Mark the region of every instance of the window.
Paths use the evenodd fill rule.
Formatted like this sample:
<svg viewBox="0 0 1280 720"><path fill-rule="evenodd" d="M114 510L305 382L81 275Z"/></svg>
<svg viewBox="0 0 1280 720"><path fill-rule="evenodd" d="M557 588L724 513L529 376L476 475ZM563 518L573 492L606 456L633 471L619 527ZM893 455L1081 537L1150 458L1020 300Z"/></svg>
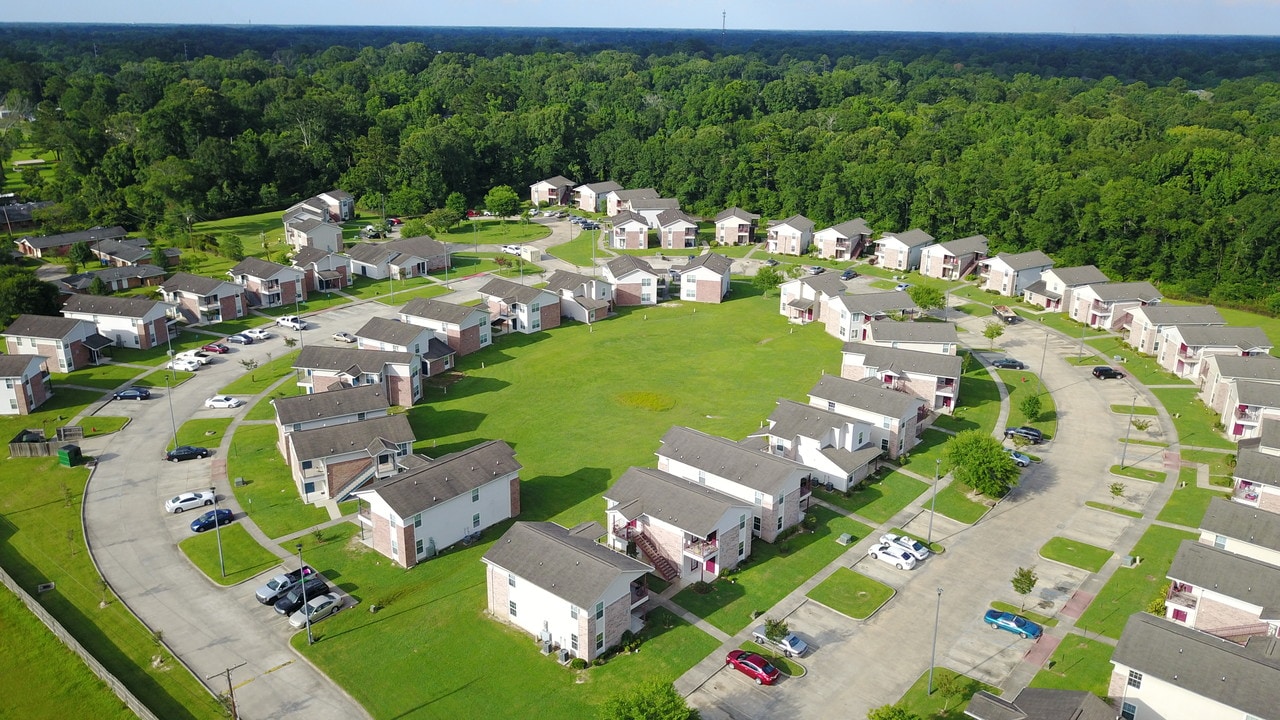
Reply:
<svg viewBox="0 0 1280 720"><path fill-rule="evenodd" d="M509 587L516 587L516 579L514 575L508 574L508 581Z"/></svg>
<svg viewBox="0 0 1280 720"><path fill-rule="evenodd" d="M745 514L741 514L739 522L739 530L745 529L745 518L746 518Z"/></svg>
<svg viewBox="0 0 1280 720"><path fill-rule="evenodd" d="M292 427L293 432L294 431L300 431L302 428L301 423L294 423Z"/></svg>
<svg viewBox="0 0 1280 720"><path fill-rule="evenodd" d="M705 471L699 469L697 481L701 484L706 484L706 476Z"/></svg>
<svg viewBox="0 0 1280 720"><path fill-rule="evenodd" d="M887 416L882 416L882 428L887 429L891 428L891 419Z"/></svg>
<svg viewBox="0 0 1280 720"><path fill-rule="evenodd" d="M509 601L509 615L512 617L517 617L517 603L514 601Z"/></svg>
<svg viewBox="0 0 1280 720"><path fill-rule="evenodd" d="M836 403L833 401L827 401L827 410L831 412L836 412Z"/></svg>
<svg viewBox="0 0 1280 720"><path fill-rule="evenodd" d="M757 534L761 533L761 518L757 516L753 518L753 532Z"/></svg>
<svg viewBox="0 0 1280 720"><path fill-rule="evenodd" d="M413 524L415 528L421 528L422 524L422 519L421 514L414 515Z"/></svg>
<svg viewBox="0 0 1280 720"><path fill-rule="evenodd" d="M641 282L641 287L650 287L652 284L652 278L643 278Z"/></svg>
<svg viewBox="0 0 1280 720"><path fill-rule="evenodd" d="M784 519L782 514L779 514L777 518L777 530L782 530L783 526Z"/></svg>
<svg viewBox="0 0 1280 720"><path fill-rule="evenodd" d="M481 517L479 513L473 514L472 525L473 528L478 528L480 525L480 521Z"/></svg>
<svg viewBox="0 0 1280 720"><path fill-rule="evenodd" d="M745 541L740 541L738 545L738 557L741 558L745 555Z"/></svg>
<svg viewBox="0 0 1280 720"><path fill-rule="evenodd" d="M416 556L421 556L424 551L424 545L423 540L419 539L416 542Z"/></svg>
<svg viewBox="0 0 1280 720"><path fill-rule="evenodd" d="M1213 544L1215 548L1220 549L1224 549L1227 541L1227 537L1220 535L1215 535L1214 543Z"/></svg>
<svg viewBox="0 0 1280 720"><path fill-rule="evenodd" d="M309 460L304 460L301 464L301 469L305 470L309 470L313 468L313 461Z"/></svg>
<svg viewBox="0 0 1280 720"><path fill-rule="evenodd" d="M571 619L578 619L579 613L579 609L575 606L571 605L570 609L570 613Z"/></svg>
<svg viewBox="0 0 1280 720"><path fill-rule="evenodd" d="M367 413L363 412L359 412L357 415L357 421L363 421L366 419Z"/></svg>
<svg viewBox="0 0 1280 720"><path fill-rule="evenodd" d="M604 649L604 633L602 632L596 634L595 647L597 651Z"/></svg>
<svg viewBox="0 0 1280 720"><path fill-rule="evenodd" d="M603 618L604 612L604 606L603 602L596 603L595 612L595 618L598 620Z"/></svg>
<svg viewBox="0 0 1280 720"><path fill-rule="evenodd" d="M1120 717L1124 720L1135 720L1136 714L1136 705L1128 702L1123 702Z"/></svg>
<svg viewBox="0 0 1280 720"><path fill-rule="evenodd" d="M776 502L776 506L780 507L784 504L785 496L783 495L779 495L777 498Z"/></svg>
<svg viewBox="0 0 1280 720"><path fill-rule="evenodd" d="M754 497L754 504L758 506L763 503L763 496L761 492L757 491Z"/></svg>
<svg viewBox="0 0 1280 720"><path fill-rule="evenodd" d="M480 495L479 487L472 490L471 497L472 502L478 502Z"/></svg>
<svg viewBox="0 0 1280 720"><path fill-rule="evenodd" d="M652 294L645 292L641 296L641 303L648 303L652 302Z"/></svg>
<svg viewBox="0 0 1280 720"><path fill-rule="evenodd" d="M397 540L393 537L391 541L391 552L393 557L398 557L398 544Z"/></svg>
<svg viewBox="0 0 1280 720"><path fill-rule="evenodd" d="M888 438L881 439L881 450L887 452L889 449L889 442Z"/></svg>
<svg viewBox="0 0 1280 720"><path fill-rule="evenodd" d="M1134 670L1130 670L1128 674L1127 685L1136 689L1140 689L1142 684L1143 674Z"/></svg>
<svg viewBox="0 0 1280 720"><path fill-rule="evenodd" d="M570 648L572 653L576 655L578 651L579 643L577 634L571 634L570 643Z"/></svg>

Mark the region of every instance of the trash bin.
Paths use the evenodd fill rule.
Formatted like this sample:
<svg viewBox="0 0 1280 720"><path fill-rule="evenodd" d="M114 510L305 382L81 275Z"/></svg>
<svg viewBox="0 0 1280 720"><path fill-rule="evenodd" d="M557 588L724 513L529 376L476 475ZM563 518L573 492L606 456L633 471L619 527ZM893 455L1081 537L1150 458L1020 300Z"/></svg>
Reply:
<svg viewBox="0 0 1280 720"><path fill-rule="evenodd" d="M72 467L82 463L82 457L81 450L78 445L72 444L68 444L60 447L58 451L59 465L66 467Z"/></svg>

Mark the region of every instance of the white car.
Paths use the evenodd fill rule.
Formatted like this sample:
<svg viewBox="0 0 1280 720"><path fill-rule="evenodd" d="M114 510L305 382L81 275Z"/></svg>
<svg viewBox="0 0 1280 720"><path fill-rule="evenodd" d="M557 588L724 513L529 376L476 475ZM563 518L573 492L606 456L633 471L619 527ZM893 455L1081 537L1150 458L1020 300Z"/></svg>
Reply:
<svg viewBox="0 0 1280 720"><path fill-rule="evenodd" d="M345 343L354 343L357 341L356 337L349 333L344 331L338 331L331 336L333 340Z"/></svg>
<svg viewBox="0 0 1280 720"><path fill-rule="evenodd" d="M901 570L914 568L916 564L915 558L905 549L895 544L882 542L880 545L872 547L868 552L869 557L880 560Z"/></svg>
<svg viewBox="0 0 1280 720"><path fill-rule="evenodd" d="M219 395L206 399L204 403L204 408L237 408L244 404L242 400L235 397L223 395Z"/></svg>
<svg viewBox="0 0 1280 720"><path fill-rule="evenodd" d="M208 353L195 350L190 350L174 355L175 359L187 359L192 360L202 365L210 364L211 358Z"/></svg>
<svg viewBox="0 0 1280 720"><path fill-rule="evenodd" d="M518 245L504 245L502 249L504 253L516 255L520 254L522 246Z"/></svg>
<svg viewBox="0 0 1280 720"><path fill-rule="evenodd" d="M285 327L295 330L304 330L308 328L308 322L295 315L279 317L276 323L278 326Z"/></svg>
<svg viewBox="0 0 1280 720"><path fill-rule="evenodd" d="M209 491L192 491L181 494L170 499L165 502L165 508L167 512L174 513L180 513L186 510L214 504L215 498L215 494Z"/></svg>
<svg viewBox="0 0 1280 720"><path fill-rule="evenodd" d="M180 371L195 372L199 370L201 366L200 362L191 358L182 358L178 357L170 361L166 366L167 369Z"/></svg>
<svg viewBox="0 0 1280 720"><path fill-rule="evenodd" d="M923 560L931 555L931 551L922 543L910 537L902 536L891 533L887 533L881 536L880 541L883 544L889 544L897 546L907 551L915 560Z"/></svg>
<svg viewBox="0 0 1280 720"><path fill-rule="evenodd" d="M265 330L258 328L252 328L247 330L243 331L243 335L255 341L260 341L272 337L271 333Z"/></svg>

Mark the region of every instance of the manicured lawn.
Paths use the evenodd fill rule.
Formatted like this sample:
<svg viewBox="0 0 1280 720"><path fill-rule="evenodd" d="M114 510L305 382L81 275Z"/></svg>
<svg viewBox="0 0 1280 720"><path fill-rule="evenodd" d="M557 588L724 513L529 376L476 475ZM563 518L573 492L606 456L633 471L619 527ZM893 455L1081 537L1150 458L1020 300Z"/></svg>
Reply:
<svg viewBox="0 0 1280 720"><path fill-rule="evenodd" d="M673 596L676 603L731 635L752 622L751 612L767 610L793 590L848 549L834 541L843 533L849 533L855 540L866 537L871 528L818 506L809 511L819 518L815 532L803 532L782 543L753 542L750 560L732 583L722 579L713 582L711 592L701 595L689 587ZM783 556L779 548L784 544L790 545L791 551Z"/></svg>
<svg viewBox="0 0 1280 720"><path fill-rule="evenodd" d="M249 315L244 317L213 324L201 326L201 329L227 335L239 333L251 328L274 324L275 319L269 316ZM209 338L210 342L218 341L214 338Z"/></svg>
<svg viewBox="0 0 1280 720"><path fill-rule="evenodd" d="M847 568L842 567L808 593L808 597L830 608L855 619L865 619L882 606L894 595L895 591L890 587Z"/></svg>
<svg viewBox="0 0 1280 720"><path fill-rule="evenodd" d="M224 586L233 585L248 579L280 563L280 559L257 543L240 524L233 523L220 528L223 564L219 564L218 535L212 530L193 534L179 543L179 547L187 558L213 581ZM225 566L225 578L221 573ZM193 520L197 514L191 513Z"/></svg>
<svg viewBox="0 0 1280 720"><path fill-rule="evenodd" d="M933 673L934 691L932 695L928 694L929 686L929 672L927 668L898 702L907 709L922 718L945 720L967 720L967 716L963 712L971 697L981 689L997 696L1002 694L1000 689L940 666L936 666ZM938 690L938 681L944 675L955 676L959 678L964 689L957 697L945 697Z"/></svg>
<svg viewBox="0 0 1280 720"><path fill-rule="evenodd" d="M793 660L786 657L775 651L766 648L752 641L744 641L739 645L739 649L758 654L779 670L785 675L793 677L802 677L806 672L805 668Z"/></svg>
<svg viewBox="0 0 1280 720"><path fill-rule="evenodd" d="M1009 393L1010 413L1006 424L1011 427L1027 425L1040 429L1047 437L1055 437L1057 421L1056 408L1052 395L1044 390L1037 375L1029 371L997 370ZM1041 409L1036 421L1030 421L1020 407L1024 399L1033 395L1039 396Z"/></svg>
<svg viewBox="0 0 1280 720"><path fill-rule="evenodd" d="M1140 416L1157 416L1158 413L1156 409L1148 406L1132 405L1125 404L1121 405L1114 404L1110 406L1111 413L1128 416L1131 412L1135 417Z"/></svg>
<svg viewBox="0 0 1280 720"><path fill-rule="evenodd" d="M1129 466L1114 465L1109 468L1110 473L1135 479L1158 483L1163 483L1167 476L1164 472Z"/></svg>
<svg viewBox="0 0 1280 720"><path fill-rule="evenodd" d="M294 373L293 364L301 351L288 351L286 347L280 347L287 353L262 365L251 371L247 371L239 378L218 391L223 394L245 396L253 396L264 391L274 383L285 377Z"/></svg>
<svg viewBox="0 0 1280 720"><path fill-rule="evenodd" d="M936 471L939 477L945 476L951 469L945 450L946 445L952 436L935 428L929 428L921 435L919 443L911 449L905 461L900 466L924 477L933 477Z"/></svg>
<svg viewBox="0 0 1280 720"><path fill-rule="evenodd" d="M1128 444L1145 446L1166 448L1170 446L1170 443L1159 441L1130 438L1120 438L1119 442Z"/></svg>
<svg viewBox="0 0 1280 720"><path fill-rule="evenodd" d="M1029 687L1069 690L1085 690L1105 699L1108 694L1110 677L1113 670L1110 660L1114 649L1112 645L1071 632L1061 642L1047 663L1032 679Z"/></svg>
<svg viewBox="0 0 1280 720"><path fill-rule="evenodd" d="M156 388L177 387L193 377L195 373L184 371L173 371L165 369L161 369L152 372L132 382L133 386Z"/></svg>
<svg viewBox="0 0 1280 720"><path fill-rule="evenodd" d="M423 285L407 291L403 293L396 291L397 303L404 302L417 298L428 299L441 296L452 292L452 288L442 284L435 284L433 285Z"/></svg>
<svg viewBox="0 0 1280 720"><path fill-rule="evenodd" d="M1111 336L1086 341L1086 343L1102 353L1108 359L1106 363L1135 378L1145 385L1194 385L1191 381L1180 377L1161 368L1152 357L1144 357L1134 349L1125 345L1119 337ZM1116 355L1124 360L1115 360Z"/></svg>
<svg viewBox="0 0 1280 720"><path fill-rule="evenodd" d="M0 696L4 697L6 717L82 717L126 720L137 717L125 707L108 687L91 672L83 661L60 641L7 588L0 587L0 627L4 628L6 652L0 654Z"/></svg>
<svg viewBox="0 0 1280 720"><path fill-rule="evenodd" d="M1218 311L1230 326L1246 327L1253 326L1260 327L1275 346L1280 346L1280 318L1224 307L1218 307ZM1162 303L1172 305L1203 305L1205 302L1192 302L1179 300L1163 299Z"/></svg>
<svg viewBox="0 0 1280 720"><path fill-rule="evenodd" d="M1179 484L1157 517L1158 520L1193 528L1198 528L1212 498L1217 497L1230 498L1230 493L1197 487L1197 471L1195 467L1185 467L1180 470Z"/></svg>
<svg viewBox="0 0 1280 720"><path fill-rule="evenodd" d="M304 503L288 469L275 446L276 432L274 425L245 425L236 430L227 454L228 478L232 481L233 491L242 508L268 537L275 538L319 524L330 519L326 510ZM245 486L236 487L233 480L238 477L246 480Z"/></svg>
<svg viewBox="0 0 1280 720"><path fill-rule="evenodd" d="M988 509L987 505L983 502L970 499L971 489L961 483L953 481L937 493L936 508L937 512L965 524L972 524L982 517ZM931 497L930 506L933 502Z"/></svg>
<svg viewBox="0 0 1280 720"><path fill-rule="evenodd" d="M217 418L199 418L186 421L177 429L178 445L188 445L208 447L216 449L222 441L225 433L232 421L231 417L221 417ZM171 440L167 449L172 449L175 445Z"/></svg>
<svg viewBox="0 0 1280 720"><path fill-rule="evenodd" d="M274 420L276 416L274 406L271 401L280 398L297 396L303 394L305 389L294 383L286 382L274 390L251 408L245 416L245 420Z"/></svg>
<svg viewBox="0 0 1280 720"><path fill-rule="evenodd" d="M830 493L815 489L815 494L825 501L878 523L886 522L927 489L930 485L898 472L893 472L882 477L881 473L877 473L847 495L838 492Z"/></svg>
<svg viewBox="0 0 1280 720"><path fill-rule="evenodd" d="M525 261L513 255L500 252L461 252L452 254L450 258L451 266L447 274L448 278L453 280L486 272L500 274L511 277L519 277L521 267L526 278L536 275L543 270L539 265ZM431 276L440 282L446 279L446 273L442 270L431 272ZM506 262L505 268L497 261L503 258Z"/></svg>
<svg viewBox="0 0 1280 720"><path fill-rule="evenodd" d="M999 415L1000 405L999 401L1000 397L998 386L985 367L975 360L970 359L966 361L967 370L962 377L959 401L953 416L939 415L934 423L939 427L958 432L965 430L980 429L986 432L993 431Z"/></svg>
<svg viewBox="0 0 1280 720"><path fill-rule="evenodd" d="M1197 397L1196 388L1154 388L1150 391L1158 398L1172 418L1178 435L1178 439L1183 446L1218 448L1234 450L1236 445L1224 437L1213 428L1219 420L1219 416L1207 408Z"/></svg>
<svg viewBox="0 0 1280 720"><path fill-rule="evenodd" d="M104 390L113 390L146 371L139 368L107 363L103 365L88 367L69 373L51 373L50 378L55 385L64 384L69 384L97 388Z"/></svg>
<svg viewBox="0 0 1280 720"><path fill-rule="evenodd" d="M1098 572L1112 555L1112 551L1104 548L1059 536L1055 536L1042 546L1039 553L1042 557L1086 570L1090 572Z"/></svg>
<svg viewBox="0 0 1280 720"><path fill-rule="evenodd" d="M606 700L650 679L669 683L716 649L720 643L661 608L650 608L640 654L614 656L604 665L578 674L539 654L534 637L487 616L485 570L480 558L506 526L486 531L483 543L445 553L407 573L353 539L357 529L344 525L326 532L326 541L318 545L309 535L303 540L305 560L363 603L386 602L386 608L371 614L362 606L341 613L314 626L317 643L308 647L305 632L294 634L292 645L350 693L376 718L423 717L544 717L591 718ZM429 663L431 658L448 658L448 668L424 685L421 662L404 662L415 657Z"/></svg>
<svg viewBox="0 0 1280 720"><path fill-rule="evenodd" d="M42 428L46 438L56 438L56 429L69 424L80 413L87 410L89 405L102 401L102 393L93 391L63 388L57 390L53 396L39 407L37 411L25 416L19 415L0 416L0 434L6 439L12 438L19 432L28 428ZM82 427L88 427L91 417L81 418ZM0 519L0 537L3 537L3 519Z"/></svg>
<svg viewBox="0 0 1280 720"><path fill-rule="evenodd" d="M549 249L548 253L562 260L581 267L592 267L593 263L592 249L593 240L597 240L599 236L597 232L583 232L575 227L577 233L571 241L556 246ZM595 253L596 259L606 259L610 257L597 247Z"/></svg>
<svg viewBox="0 0 1280 720"><path fill-rule="evenodd" d="M1231 478L1234 470L1233 463L1235 457L1234 453L1223 453L1199 450L1183 449L1180 454L1183 461L1204 464L1209 466L1209 473L1211 477L1222 477Z"/></svg>
<svg viewBox="0 0 1280 720"><path fill-rule="evenodd" d="M994 601L989 604L991 608L1020 615L1045 627L1055 627L1059 624L1057 619L1029 611L1024 608L1000 601Z"/></svg>
<svg viewBox="0 0 1280 720"><path fill-rule="evenodd" d="M439 241L460 244L518 244L548 237L552 233L548 227L538 223L507 220L502 222L496 218L486 218L482 217L463 221L451 228L445 234L435 236ZM567 223L568 219L555 221Z"/></svg>
<svg viewBox="0 0 1280 720"><path fill-rule="evenodd" d="M1161 526L1151 526L1129 554L1143 558L1141 564L1134 568L1119 567L1076 624L1080 629L1118 639L1125 623L1131 614L1144 610L1148 603L1157 596L1179 545L1184 540L1197 540L1198 533L1181 531Z"/></svg>
<svg viewBox="0 0 1280 720"><path fill-rule="evenodd" d="M1086 506L1138 519L1143 517L1142 513L1137 511L1131 510L1108 504L1092 501L1085 501Z"/></svg>
<svg viewBox="0 0 1280 720"><path fill-rule="evenodd" d="M1086 339L1106 336L1108 333L1087 326L1072 320L1064 313L1049 312L1043 313L1035 313L1019 308L1015 308L1015 312L1030 321L1038 323L1057 331L1068 337L1078 341L1083 331ZM1085 347L1085 352L1089 353L1089 348Z"/></svg>
<svg viewBox="0 0 1280 720"><path fill-rule="evenodd" d="M353 278L352 285L344 289L344 293L359 299L366 300L381 298L388 304L400 304L402 295L407 291L420 289L428 285L433 286L437 284L431 277L416 277L403 280L374 279L358 276Z"/></svg>
<svg viewBox="0 0 1280 720"><path fill-rule="evenodd" d="M990 307L974 303L963 303L963 304L952 306L949 310L957 311L966 315L975 316L982 314L990 313Z"/></svg>
<svg viewBox="0 0 1280 720"><path fill-rule="evenodd" d="M157 366L165 364L169 360L168 352L171 346L175 354L188 350L197 349L214 340L206 335L195 333L178 331L169 343L164 343L145 350L131 348L111 347L105 351L114 362L141 365Z"/></svg>
<svg viewBox="0 0 1280 720"><path fill-rule="evenodd" d="M109 434L118 431L130 422L130 418L110 416L100 416L97 415L84 418L81 421L86 437L92 437Z"/></svg>

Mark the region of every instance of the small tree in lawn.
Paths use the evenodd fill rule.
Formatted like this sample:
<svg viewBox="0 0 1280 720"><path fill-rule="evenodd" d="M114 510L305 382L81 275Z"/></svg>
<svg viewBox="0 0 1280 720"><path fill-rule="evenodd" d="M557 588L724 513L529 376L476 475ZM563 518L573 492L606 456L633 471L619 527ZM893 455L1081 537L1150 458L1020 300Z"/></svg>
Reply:
<svg viewBox="0 0 1280 720"><path fill-rule="evenodd" d="M908 710L903 705L885 705L868 711L867 720L923 720L920 716Z"/></svg>
<svg viewBox="0 0 1280 720"><path fill-rule="evenodd" d="M76 263L77 268L81 268L94 260L96 257L86 242L78 242L70 246L68 253L68 257Z"/></svg>
<svg viewBox="0 0 1280 720"><path fill-rule="evenodd" d="M1042 404L1038 394L1032 394L1024 398L1020 403L1019 408L1026 418L1028 422L1034 422L1038 420L1042 411Z"/></svg>
<svg viewBox="0 0 1280 720"><path fill-rule="evenodd" d="M987 320L984 324L982 335L990 341L989 347L994 348L994 342L1005 333L1005 328L1003 323L993 320Z"/></svg>
<svg viewBox="0 0 1280 720"><path fill-rule="evenodd" d="M921 285L915 285L907 290L908 295L911 299L921 310L926 311L943 307L945 300L945 296L942 290L936 287Z"/></svg>
<svg viewBox="0 0 1280 720"><path fill-rule="evenodd" d="M684 697L677 692L671 683L663 683L651 680L643 683L626 693L609 699L601 706L597 715L602 720L699 720L701 716L697 710L689 707Z"/></svg>
<svg viewBox="0 0 1280 720"><path fill-rule="evenodd" d="M1034 588L1038 581L1038 577L1033 568L1026 568L1018 567L1011 580L1012 587L1022 598L1021 611L1025 606L1025 598Z"/></svg>
<svg viewBox="0 0 1280 720"><path fill-rule="evenodd" d="M766 632L765 633L767 639L773 642L777 642L783 639L790 632L789 627L785 620L778 619L766 618L765 623Z"/></svg>
<svg viewBox="0 0 1280 720"><path fill-rule="evenodd" d="M777 288L785 281L783 276L776 267L768 266L764 266L759 269L752 280L753 285L764 293L766 293Z"/></svg>
<svg viewBox="0 0 1280 720"><path fill-rule="evenodd" d="M1000 442L981 430L968 430L957 434L946 446L947 457L956 480L990 497L1003 497L1017 482L1020 476L1019 470Z"/></svg>
<svg viewBox="0 0 1280 720"><path fill-rule="evenodd" d="M238 362L251 374L251 382L256 380L253 374L259 365L257 361L253 359L243 359Z"/></svg>
<svg viewBox="0 0 1280 720"><path fill-rule="evenodd" d="M941 669L937 674L935 681L936 690L944 697L943 715L947 712L950 704L967 690L968 684L962 675Z"/></svg>
<svg viewBox="0 0 1280 720"><path fill-rule="evenodd" d="M520 202L519 198L511 186L501 185L492 189L486 194L484 202L487 210L502 219L515 215L519 212Z"/></svg>
<svg viewBox="0 0 1280 720"><path fill-rule="evenodd" d="M445 201L445 208L455 213L460 218L466 217L468 206L466 198L462 193L455 191L449 194Z"/></svg>

